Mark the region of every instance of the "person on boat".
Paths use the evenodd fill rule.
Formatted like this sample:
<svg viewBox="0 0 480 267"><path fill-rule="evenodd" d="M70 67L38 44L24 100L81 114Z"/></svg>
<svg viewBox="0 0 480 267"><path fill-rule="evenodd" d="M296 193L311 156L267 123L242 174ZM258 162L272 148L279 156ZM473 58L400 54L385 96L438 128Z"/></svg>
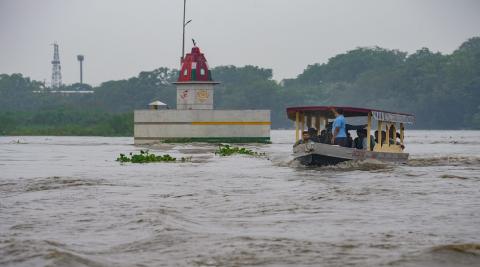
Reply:
<svg viewBox="0 0 480 267"><path fill-rule="evenodd" d="M311 140L311 141L316 143L320 143L320 139L318 135L317 134L317 130L314 128L310 128L308 129L309 137L310 137L309 140Z"/></svg>
<svg viewBox="0 0 480 267"><path fill-rule="evenodd" d="M390 144L402 145L401 144L401 142L399 141L401 138L401 136L399 132L396 132L394 127L391 127L389 131L390 137Z"/></svg>
<svg viewBox="0 0 480 267"><path fill-rule="evenodd" d="M386 133L385 131L381 131L382 143L382 145L387 143L386 142L385 140L386 138ZM375 143L379 143L379 132L377 129L374 134L375 136Z"/></svg>
<svg viewBox="0 0 480 267"><path fill-rule="evenodd" d="M330 139L332 138L329 139L327 134L327 130L323 129L325 130L321 130L319 137L319 142L322 143L326 143L324 144L330 143Z"/></svg>
<svg viewBox="0 0 480 267"><path fill-rule="evenodd" d="M400 133L396 133L396 138L394 139L395 138L390 137L388 143L389 141L389 145L397 145L401 146L402 150L406 147L400 142L395 139L399 138L400 138ZM382 135L382 145L383 145L387 144L386 137L386 131L382 131L381 133ZM378 143L378 131L375 131L375 143Z"/></svg>
<svg viewBox="0 0 480 267"><path fill-rule="evenodd" d="M402 150L406 149L405 148L405 146L406 145L402 144L401 139L401 135L398 131L396 134L397 142L396 140L397 145L400 145Z"/></svg>
<svg viewBox="0 0 480 267"><path fill-rule="evenodd" d="M389 139L388 141L389 145L393 145L397 144L394 137L393 136L392 131L389 131ZM386 140L386 131L382 131L382 144L386 144L387 143ZM400 144L399 142L398 144Z"/></svg>
<svg viewBox="0 0 480 267"><path fill-rule="evenodd" d="M401 142L401 135L400 133L395 131L393 127L391 128L390 129L390 140L389 140L391 145L393 144L401 146L401 147L403 151L405 147Z"/></svg>
<svg viewBox="0 0 480 267"><path fill-rule="evenodd" d="M386 131L381 131L382 143L382 145L387 144L386 135ZM394 139L390 138L389 138L388 142L390 146L391 145L395 144L395 143ZM378 144L378 134L377 132L379 131L376 131L376 140L375 140Z"/></svg>
<svg viewBox="0 0 480 267"><path fill-rule="evenodd" d="M363 129L361 130L363 138L362 143L362 149L366 150L368 146L367 144L368 142L367 135L368 137L367 129ZM376 144L375 138L370 133L369 139L370 137L370 151L371 149L372 151Z"/></svg>
<svg viewBox="0 0 480 267"><path fill-rule="evenodd" d="M359 129L355 132L357 133L357 137L354 140L352 146L352 148L361 149L363 149L363 138L364 140L363 132Z"/></svg>
<svg viewBox="0 0 480 267"><path fill-rule="evenodd" d="M333 137L332 135L331 143L337 145L345 147L347 146L347 140L346 127L345 118L343 115L343 109L339 108L340 109L332 109L333 112L336 118L333 122L332 127L332 131Z"/></svg>
<svg viewBox="0 0 480 267"><path fill-rule="evenodd" d="M331 144L331 141L333 136L332 129L333 121L329 122L328 122L325 131L326 129L325 138L326 138L324 142L326 144Z"/></svg>
<svg viewBox="0 0 480 267"><path fill-rule="evenodd" d="M308 131L303 131L302 134L302 139L301 139L294 144L294 146L296 146L300 144L305 144L311 142L310 139L310 135Z"/></svg>
<svg viewBox="0 0 480 267"><path fill-rule="evenodd" d="M368 146L367 144L368 139L367 138L367 130L365 129L361 129L357 130L357 136L359 137L355 138L352 148L361 149L366 150ZM371 134L370 136L370 150L374 150L373 149L375 145L376 144L375 139Z"/></svg>
<svg viewBox="0 0 480 267"><path fill-rule="evenodd" d="M346 147L352 147L353 142L353 138L352 138L350 133L347 129L347 142Z"/></svg>
<svg viewBox="0 0 480 267"><path fill-rule="evenodd" d="M376 142L374 136L370 134L370 150L373 150L376 144ZM364 141L364 145L363 146L365 150L367 146L367 139L365 138ZM365 136L366 138L367 134L367 130L365 128L364 131Z"/></svg>
<svg viewBox="0 0 480 267"><path fill-rule="evenodd" d="M384 131L381 131L382 145L386 144L387 143L386 138L386 131L382 130ZM390 143L390 140L389 141Z"/></svg>

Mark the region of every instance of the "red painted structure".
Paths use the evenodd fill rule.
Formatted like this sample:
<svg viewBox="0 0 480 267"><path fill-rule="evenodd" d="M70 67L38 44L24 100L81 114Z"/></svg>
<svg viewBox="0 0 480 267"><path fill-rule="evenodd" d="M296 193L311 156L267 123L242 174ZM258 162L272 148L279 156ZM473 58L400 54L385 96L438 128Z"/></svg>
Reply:
<svg viewBox="0 0 480 267"><path fill-rule="evenodd" d="M207 61L203 53L200 52L200 47L194 46L191 51L191 53L187 53L185 57L182 62L182 65L178 80L179 83L186 82L193 82L197 81L204 82L208 82L212 81L211 72L208 67Z"/></svg>

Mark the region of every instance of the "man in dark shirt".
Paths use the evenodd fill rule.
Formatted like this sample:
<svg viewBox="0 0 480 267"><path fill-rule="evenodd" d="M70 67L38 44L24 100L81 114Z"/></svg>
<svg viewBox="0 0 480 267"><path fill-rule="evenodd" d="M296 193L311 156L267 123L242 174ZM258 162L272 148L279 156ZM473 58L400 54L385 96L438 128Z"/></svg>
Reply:
<svg viewBox="0 0 480 267"><path fill-rule="evenodd" d="M313 142L320 143L320 140L317 134L317 130L314 128L309 128L308 131L310 137L309 141L310 140Z"/></svg>

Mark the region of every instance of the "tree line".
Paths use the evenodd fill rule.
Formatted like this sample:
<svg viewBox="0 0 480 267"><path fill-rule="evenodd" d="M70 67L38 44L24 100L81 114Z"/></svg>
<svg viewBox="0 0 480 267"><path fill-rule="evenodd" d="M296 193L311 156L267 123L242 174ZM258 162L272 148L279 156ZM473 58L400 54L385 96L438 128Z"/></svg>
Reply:
<svg viewBox="0 0 480 267"><path fill-rule="evenodd" d="M468 40L452 53L446 55L423 48L410 55L405 52L376 47L358 48L331 58L326 63L309 65L298 77L277 82L273 78L273 70L253 66L222 66L212 69L213 78L222 83L215 88L214 100L216 109L271 109L273 128L291 128L292 124L286 117L285 109L289 106L314 105L337 105L366 107L411 113L416 115L415 128L428 129L480 129L480 36ZM19 74L0 74L0 134L34 134L131 136L133 132L133 110L145 108L151 101L160 100L175 109L176 95L175 86L171 83L177 80L178 71L174 69L160 68L151 71L140 72L139 76L124 80L108 81L94 87L76 84L60 88L64 90L94 89L94 94L65 95L33 92L49 89L40 82L32 80Z"/></svg>

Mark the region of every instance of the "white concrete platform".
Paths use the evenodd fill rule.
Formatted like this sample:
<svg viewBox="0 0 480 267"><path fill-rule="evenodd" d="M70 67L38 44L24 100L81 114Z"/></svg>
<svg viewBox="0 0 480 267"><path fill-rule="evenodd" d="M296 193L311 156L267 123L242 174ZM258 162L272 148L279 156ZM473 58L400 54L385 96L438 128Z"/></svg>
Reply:
<svg viewBox="0 0 480 267"><path fill-rule="evenodd" d="M162 142L215 142L248 143L254 142L265 143L270 141L270 129L271 123L269 110L136 110L134 113L134 139L135 144L148 144Z"/></svg>

